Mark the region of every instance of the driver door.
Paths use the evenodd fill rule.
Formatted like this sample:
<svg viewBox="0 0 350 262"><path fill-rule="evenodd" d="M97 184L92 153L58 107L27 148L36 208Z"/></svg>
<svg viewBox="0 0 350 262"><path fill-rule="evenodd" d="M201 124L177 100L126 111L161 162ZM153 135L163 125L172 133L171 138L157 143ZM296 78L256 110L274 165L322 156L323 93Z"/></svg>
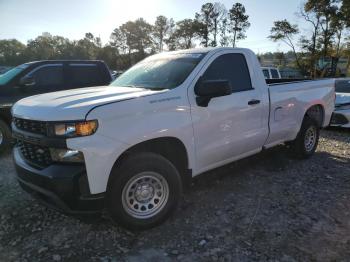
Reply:
<svg viewBox="0 0 350 262"><path fill-rule="evenodd" d="M22 90L24 96L30 96L34 95L62 90L64 86L63 64L59 63L53 64L48 64L37 67L24 76L20 81L23 81L23 83L20 83L21 87L21 92Z"/></svg>
<svg viewBox="0 0 350 262"><path fill-rule="evenodd" d="M219 54L209 60L206 69L202 70L200 81L213 80L229 80L234 93L225 96L212 98L206 107L199 106L195 101L195 94L191 102L191 108L193 123L196 153L196 168L198 173L211 169L238 158L260 151L268 135L268 128L264 124L263 119L268 111L268 107L262 102L263 98L259 90L253 87L251 79L251 75L244 55L240 53L226 53Z"/></svg>

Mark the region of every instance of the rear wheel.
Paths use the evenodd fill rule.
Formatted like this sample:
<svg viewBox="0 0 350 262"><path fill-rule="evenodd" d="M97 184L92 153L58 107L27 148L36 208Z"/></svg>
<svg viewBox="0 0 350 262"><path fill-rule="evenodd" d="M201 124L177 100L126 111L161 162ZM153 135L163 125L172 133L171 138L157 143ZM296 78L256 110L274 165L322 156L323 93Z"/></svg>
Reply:
<svg viewBox="0 0 350 262"><path fill-rule="evenodd" d="M304 159L308 158L313 155L317 147L319 139L319 127L316 121L313 119L306 116L303 121L302 126L297 137L294 141L290 142L290 145L291 151L293 155L294 156L298 158Z"/></svg>
<svg viewBox="0 0 350 262"><path fill-rule="evenodd" d="M12 139L11 135L11 131L8 125L4 121L0 120L0 153L4 152L6 150L10 147Z"/></svg>
<svg viewBox="0 0 350 262"><path fill-rule="evenodd" d="M113 219L117 222L130 229L146 229L157 225L164 221L174 210L178 203L182 192L182 187L180 175L174 165L167 159L159 155L152 153L141 153L127 159L112 175L112 180L109 186L108 195L108 209Z"/></svg>

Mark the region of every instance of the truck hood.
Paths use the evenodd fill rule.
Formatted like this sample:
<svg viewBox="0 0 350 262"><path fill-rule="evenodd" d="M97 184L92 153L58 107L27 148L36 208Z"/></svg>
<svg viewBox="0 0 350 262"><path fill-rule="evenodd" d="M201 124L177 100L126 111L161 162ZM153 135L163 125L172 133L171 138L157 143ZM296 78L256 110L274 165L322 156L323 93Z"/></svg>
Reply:
<svg viewBox="0 0 350 262"><path fill-rule="evenodd" d="M78 120L85 119L87 113L95 107L105 104L115 102L132 99L166 91L164 90L158 91L142 89L143 88L104 86L101 86L99 87L93 87L76 89L56 92L33 96L20 100L13 106L12 111L13 115L17 117L35 120L48 121L57 121Z"/></svg>

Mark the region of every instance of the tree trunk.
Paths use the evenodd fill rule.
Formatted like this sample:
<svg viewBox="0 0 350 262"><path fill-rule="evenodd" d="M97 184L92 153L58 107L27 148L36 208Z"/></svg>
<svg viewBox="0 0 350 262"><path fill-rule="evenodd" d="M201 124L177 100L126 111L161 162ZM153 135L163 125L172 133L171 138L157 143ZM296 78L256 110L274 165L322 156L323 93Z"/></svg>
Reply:
<svg viewBox="0 0 350 262"><path fill-rule="evenodd" d="M131 57L131 50L132 49L128 48L128 54L129 62L129 66L133 65L132 64Z"/></svg>
<svg viewBox="0 0 350 262"><path fill-rule="evenodd" d="M311 53L310 70L310 76L311 78L315 78L316 76L316 52L317 34L317 28L315 28L315 30L313 34L312 41L313 41L312 46Z"/></svg>
<svg viewBox="0 0 350 262"><path fill-rule="evenodd" d="M297 53L295 49L294 45L292 45L293 53L295 57L298 68L300 69L303 74L304 74L304 70L300 63Z"/></svg>
<svg viewBox="0 0 350 262"><path fill-rule="evenodd" d="M339 58L340 48L341 41L342 35L342 31L340 30L337 35L338 39L336 53L336 57Z"/></svg>
<svg viewBox="0 0 350 262"><path fill-rule="evenodd" d="M163 37L161 34L160 39L160 46L159 47L161 53L163 50Z"/></svg>
<svg viewBox="0 0 350 262"><path fill-rule="evenodd" d="M214 46L217 46L217 20L215 20L214 23Z"/></svg>
<svg viewBox="0 0 350 262"><path fill-rule="evenodd" d="M328 53L329 37L328 39L329 29L329 23L327 18L326 21L326 27L324 31L324 57L326 58Z"/></svg>
<svg viewBox="0 0 350 262"><path fill-rule="evenodd" d="M234 34L233 43L233 48L235 48L236 44L236 36L237 32L235 28Z"/></svg>

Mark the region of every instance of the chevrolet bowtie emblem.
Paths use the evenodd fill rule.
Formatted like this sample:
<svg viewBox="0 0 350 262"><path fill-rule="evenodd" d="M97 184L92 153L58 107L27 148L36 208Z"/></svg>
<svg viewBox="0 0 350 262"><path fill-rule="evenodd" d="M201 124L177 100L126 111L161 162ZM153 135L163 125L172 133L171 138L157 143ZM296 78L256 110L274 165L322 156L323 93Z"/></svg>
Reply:
<svg viewBox="0 0 350 262"><path fill-rule="evenodd" d="M41 154L43 154L45 151L42 149L38 149L37 148L36 153Z"/></svg>

